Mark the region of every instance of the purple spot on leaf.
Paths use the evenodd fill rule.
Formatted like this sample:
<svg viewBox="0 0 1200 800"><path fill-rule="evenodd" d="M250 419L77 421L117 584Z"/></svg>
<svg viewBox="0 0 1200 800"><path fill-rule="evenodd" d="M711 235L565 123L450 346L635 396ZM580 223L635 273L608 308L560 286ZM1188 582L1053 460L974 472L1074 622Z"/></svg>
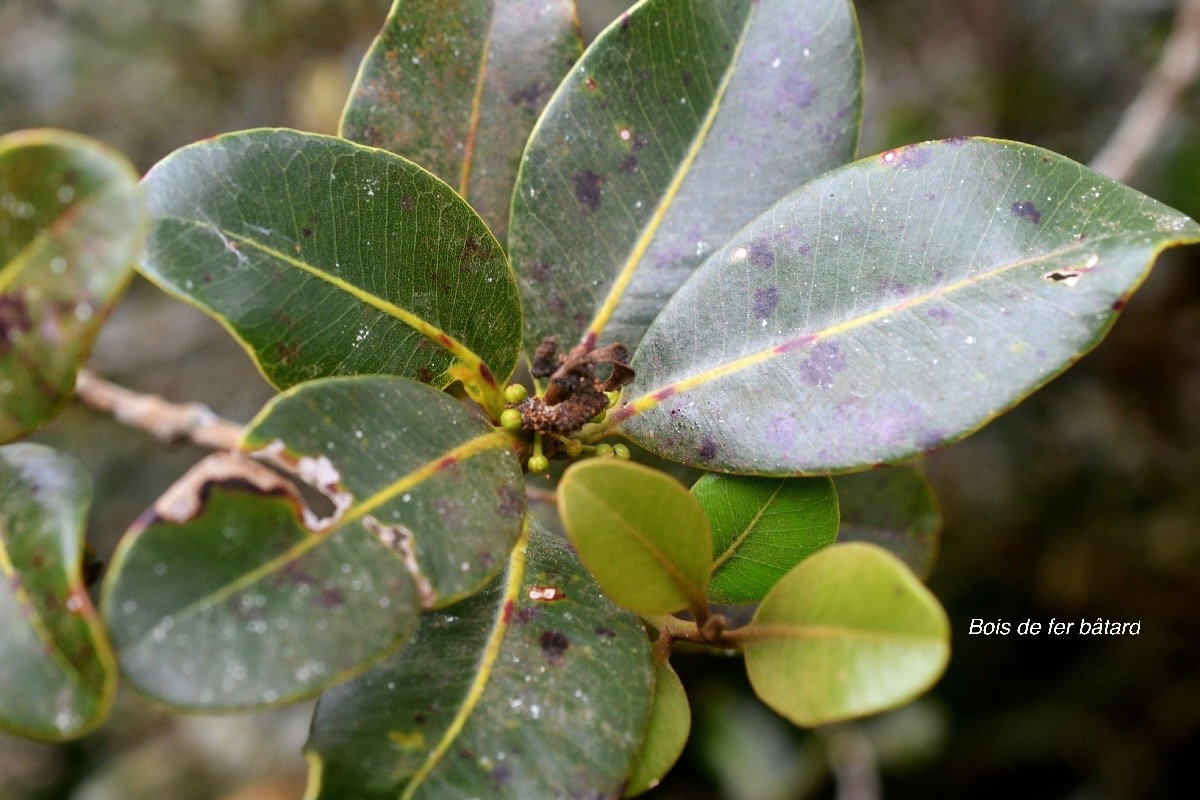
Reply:
<svg viewBox="0 0 1200 800"><path fill-rule="evenodd" d="M772 316L778 305L779 301L779 294L776 286L771 286L764 289L756 290L754 294L753 305L753 311L756 318L765 319Z"/></svg>
<svg viewBox="0 0 1200 800"><path fill-rule="evenodd" d="M826 340L820 340L813 346L807 358L798 368L799 377L805 382L812 385L830 387L835 376L846 368L846 359L839 346L834 342Z"/></svg>
<svg viewBox="0 0 1200 800"><path fill-rule="evenodd" d="M703 461L710 461L716 457L718 450L718 445L715 439L711 435L707 435L702 438L697 451L699 458Z"/></svg>
<svg viewBox="0 0 1200 800"><path fill-rule="evenodd" d="M603 178L598 174L590 170L579 170L573 176L575 198L590 212L595 212L601 207Z"/></svg>
<svg viewBox="0 0 1200 800"><path fill-rule="evenodd" d="M772 242L761 240L752 244L749 249L748 258L750 263L758 267L767 268L773 268L775 265L775 256Z"/></svg>
<svg viewBox="0 0 1200 800"><path fill-rule="evenodd" d="M1020 201L1012 204L1011 208L1011 212L1014 217L1026 220L1035 225L1040 224L1042 214L1035 206L1032 201Z"/></svg>

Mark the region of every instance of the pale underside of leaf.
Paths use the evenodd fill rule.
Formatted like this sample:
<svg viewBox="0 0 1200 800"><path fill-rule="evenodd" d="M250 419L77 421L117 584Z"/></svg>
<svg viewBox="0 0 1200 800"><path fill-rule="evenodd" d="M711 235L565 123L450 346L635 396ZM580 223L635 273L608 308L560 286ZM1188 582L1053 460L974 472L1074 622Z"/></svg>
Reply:
<svg viewBox="0 0 1200 800"><path fill-rule="evenodd" d="M857 163L811 183L775 206L714 255L668 304L634 357L630 402L610 415L609 429L619 426L638 443L670 459L718 471L760 474L812 474L850 470L902 460L956 440L984 424L1065 368L1102 337L1161 249L1198 239L1195 222L1070 161L1034 147L985 139L918 144Z"/></svg>
<svg viewBox="0 0 1200 800"><path fill-rule="evenodd" d="M641 3L603 32L559 89L530 140L514 196L510 247L527 303L526 343L532 348L548 334L568 339L621 341L632 347L672 293L703 260L706 253L788 190L852 157L857 137L861 70L853 11L843 2L652 2Z"/></svg>

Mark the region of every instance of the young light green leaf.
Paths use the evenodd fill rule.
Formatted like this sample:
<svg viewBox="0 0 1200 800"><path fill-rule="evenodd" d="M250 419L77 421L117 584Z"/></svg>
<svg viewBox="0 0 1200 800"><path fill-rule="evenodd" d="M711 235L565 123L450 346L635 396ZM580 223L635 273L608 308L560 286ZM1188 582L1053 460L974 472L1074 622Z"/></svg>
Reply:
<svg viewBox="0 0 1200 800"><path fill-rule="evenodd" d="M90 600L81 569L88 506L91 498L91 482L83 467L73 459L40 445L16 444L0 448L0 583L0 729L39 739L62 740L79 736L100 722L109 711L116 684L116 664L104 632Z"/></svg>
<svg viewBox="0 0 1200 800"><path fill-rule="evenodd" d="M425 167L453 187L479 212L498 238L504 239L515 178L526 140L546 102L582 49L572 0L397 0L382 30L363 61L341 122L341 135L353 141L390 150Z"/></svg>
<svg viewBox="0 0 1200 800"><path fill-rule="evenodd" d="M651 468L629 462L595 459L574 464L564 475L558 487L559 512L570 539L581 560L608 596L621 606L640 614L667 614L687 607L694 611L706 607L705 591L712 564L712 541L707 518L696 499L677 481Z"/></svg>
<svg viewBox="0 0 1200 800"><path fill-rule="evenodd" d="M445 611L424 615L418 632L404 649L364 675L323 695L318 707L307 748L310 765L309 800L431 800L449 797L512 798L616 797L627 776L650 712L654 675L649 643L639 620L609 603L560 539L532 526L527 551L523 543L514 551L508 569L489 589Z"/></svg>
<svg viewBox="0 0 1200 800"><path fill-rule="evenodd" d="M851 3L841 0L643 0L597 38L551 100L528 145L514 191L509 243L527 309L526 341L531 349L546 335L557 335L564 346L588 335L633 346L672 294L709 253L786 192L853 157L860 122L862 67L857 28Z"/></svg>
<svg viewBox="0 0 1200 800"><path fill-rule="evenodd" d="M668 662L664 661L656 665L656 677L652 708L645 736L635 761L624 796L635 797L655 787L677 761L686 744L691 729L691 711L683 685L675 672Z"/></svg>
<svg viewBox="0 0 1200 800"><path fill-rule="evenodd" d="M0 136L0 443L16 439L45 423L71 395L76 373L87 357L102 322L127 285L144 235L145 217L136 171L122 156L83 136L41 129Z"/></svg>
<svg viewBox="0 0 1200 800"><path fill-rule="evenodd" d="M767 594L749 626L734 633L742 642L748 674L754 691L768 706L797 725L813 726L870 714L906 703L927 689L941 676L949 656L949 623L939 603L899 559L873 544L853 543L831 546L800 563Z"/></svg>
<svg viewBox="0 0 1200 800"><path fill-rule="evenodd" d="M709 474L700 479L691 490L705 512L712 527L714 566L707 592L710 602L722 604L746 604L758 602L782 576L803 559L834 542L838 534L839 515L838 498L830 478L779 479Z"/></svg>
<svg viewBox="0 0 1200 800"><path fill-rule="evenodd" d="M842 517L838 541L866 541L882 546L898 557L920 578L927 579L933 567L939 546L938 539L942 521L935 494L920 469L909 464L884 469L839 476L834 481L841 505Z"/></svg>
<svg viewBox="0 0 1200 800"><path fill-rule="evenodd" d="M309 695L362 670L398 646L415 630L420 610L445 606L476 590L500 570L521 529L526 508L520 467L509 447L511 438L485 424L447 394L400 377L357 377L309 382L274 399L244 434L241 453L210 456L177 484L128 532L115 557L106 584L104 610L125 675L142 690L176 706L213 709L272 704ZM269 467L295 475L302 488Z"/></svg>
<svg viewBox="0 0 1200 800"><path fill-rule="evenodd" d="M336 138L283 130L255 130L224 135L180 149L155 166L144 180L153 225L141 268L148 278L215 317L239 339L271 382L283 388L317 377L363 374L394 374L442 387L460 379L471 396L495 414L504 405L499 388L513 370L520 347L520 309L515 280L502 249L480 218L450 187L421 168L393 154Z"/></svg>
<svg viewBox="0 0 1200 800"><path fill-rule="evenodd" d="M907 459L958 440L1009 408L1067 367L1102 338L1161 250L1200 239L1200 226L1185 216L1074 162L1034 146L986 139L958 139L908 146L834 171L788 196L717 251L664 309L631 361L637 377L625 391L631 402L610 416L636 442L670 459L729 473L802 474L852 470Z"/></svg>

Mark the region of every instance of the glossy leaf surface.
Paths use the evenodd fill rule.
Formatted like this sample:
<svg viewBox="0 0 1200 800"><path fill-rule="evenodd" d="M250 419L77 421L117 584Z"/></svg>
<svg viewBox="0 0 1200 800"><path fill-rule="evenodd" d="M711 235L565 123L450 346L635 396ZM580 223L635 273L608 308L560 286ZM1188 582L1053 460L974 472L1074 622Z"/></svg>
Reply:
<svg viewBox="0 0 1200 800"><path fill-rule="evenodd" d="M813 726L869 714L903 704L929 688L942 674L949 656L949 623L938 601L896 557L873 544L855 543L832 546L810 557L787 574L763 599L750 626L741 630L747 670L755 692L769 707L798 725Z"/></svg>
<svg viewBox="0 0 1200 800"><path fill-rule="evenodd" d="M700 479L691 490L706 513L712 528L714 563L708 594L709 601L721 604L745 604L758 602L779 579L804 558L834 542L838 534L839 515L838 498L830 478L779 479L709 474Z"/></svg>
<svg viewBox="0 0 1200 800"><path fill-rule="evenodd" d="M0 137L0 442L13 440L45 423L72 394L76 372L83 364L102 323L127 284L144 234L144 213L135 170L122 156L85 137L56 131L26 131Z"/></svg>
<svg viewBox="0 0 1200 800"><path fill-rule="evenodd" d="M582 561L607 595L620 605L641 614L666 614L686 608L694 610L705 606L705 591L712 563L712 542L707 519L698 501L677 481L651 468L629 462L598 458L574 464L564 475L558 487L559 512L570 539Z"/></svg>
<svg viewBox="0 0 1200 800"><path fill-rule="evenodd" d="M1076 163L1034 146L986 139L960 139L914 145L857 162L814 181L771 208L712 256L659 316L631 362L638 376L625 392L631 403L611 416L636 442L674 460L719 471L764 474L824 473L900 461L958 440L1007 409L1067 367L1101 339L1162 248L1200 240L1200 227L1190 218Z"/></svg>
<svg viewBox="0 0 1200 800"><path fill-rule="evenodd" d="M87 510L91 497L91 481L78 462L41 445L18 444L0 448L0 602L0 729L41 739L60 740L79 736L99 722L108 711L116 685L116 664L81 575Z"/></svg>
<svg viewBox="0 0 1200 800"><path fill-rule="evenodd" d="M929 576L937 556L942 518L933 489L920 470L912 466L903 465L890 468L837 477L834 482L837 487L842 516L838 537L839 541L866 541L883 547L898 557L919 577L924 579Z"/></svg>
<svg viewBox="0 0 1200 800"><path fill-rule="evenodd" d="M159 501L128 533L111 565L104 609L125 675L144 691L177 706L220 708L268 704L309 695L368 666L402 643L415 630L420 609L444 606L477 589L501 568L521 528L525 507L520 468L505 434L497 433L447 394L402 378L364 377L326 380L303 385L273 400L246 432L242 448L256 457L219 455L202 462ZM264 464L274 465L302 478L306 496Z"/></svg>
<svg viewBox="0 0 1200 800"><path fill-rule="evenodd" d="M451 188L421 168L393 154L335 138L284 130L255 130L224 135L180 149L155 166L144 180L153 225L141 269L152 281L213 315L245 345L269 380L281 388L319 377L360 374L395 374L443 387L457 377L490 410L500 401L496 387L512 372L520 346L520 308L514 279L502 248L476 214Z"/></svg>
<svg viewBox="0 0 1200 800"><path fill-rule="evenodd" d="M390 150L423 166L452 186L479 212L497 237L504 238L518 164L527 139L542 109L582 48L571 0L397 0L382 30L363 61L341 123L341 135L353 141Z"/></svg>
<svg viewBox="0 0 1200 800"><path fill-rule="evenodd" d="M852 6L842 0L645 0L619 19L592 44L550 102L524 156L515 191L509 245L527 309L526 340L531 348L551 333L566 347L589 333L634 347L666 301L708 254L777 199L812 178L853 158L861 113L861 56Z"/></svg>
<svg viewBox="0 0 1200 800"><path fill-rule="evenodd" d="M440 800L444 798L552 798L617 796L635 757L650 709L654 675L649 643L639 620L607 601L561 540L533 526L527 549L519 544L505 573L483 592L445 611L426 614L416 635L403 650L360 677L325 694L319 704L308 746L311 767L308 798L325 800L353 797L362 800Z"/></svg>
<svg viewBox="0 0 1200 800"><path fill-rule="evenodd" d="M656 665L656 676L653 703L644 739L633 768L624 797L636 796L655 787L677 761L687 742L691 725L691 711L684 688L678 676L667 661Z"/></svg>

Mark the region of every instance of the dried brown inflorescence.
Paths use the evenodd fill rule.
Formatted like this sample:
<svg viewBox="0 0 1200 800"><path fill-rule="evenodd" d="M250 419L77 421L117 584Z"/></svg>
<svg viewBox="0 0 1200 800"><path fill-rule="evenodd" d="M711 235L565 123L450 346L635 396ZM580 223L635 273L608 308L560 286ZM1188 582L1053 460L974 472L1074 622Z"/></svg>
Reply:
<svg viewBox="0 0 1200 800"><path fill-rule="evenodd" d="M590 338L574 348L565 356L559 355L556 337L546 337L536 349L530 373L536 378L548 378L547 388L542 397L530 397L518 405L524 429L548 435L568 436L578 430L591 419L609 406L606 393L620 388L632 381L634 374L628 365L630 353L625 345L616 342L597 349ZM612 367L609 375L602 380L597 373L602 366Z"/></svg>

